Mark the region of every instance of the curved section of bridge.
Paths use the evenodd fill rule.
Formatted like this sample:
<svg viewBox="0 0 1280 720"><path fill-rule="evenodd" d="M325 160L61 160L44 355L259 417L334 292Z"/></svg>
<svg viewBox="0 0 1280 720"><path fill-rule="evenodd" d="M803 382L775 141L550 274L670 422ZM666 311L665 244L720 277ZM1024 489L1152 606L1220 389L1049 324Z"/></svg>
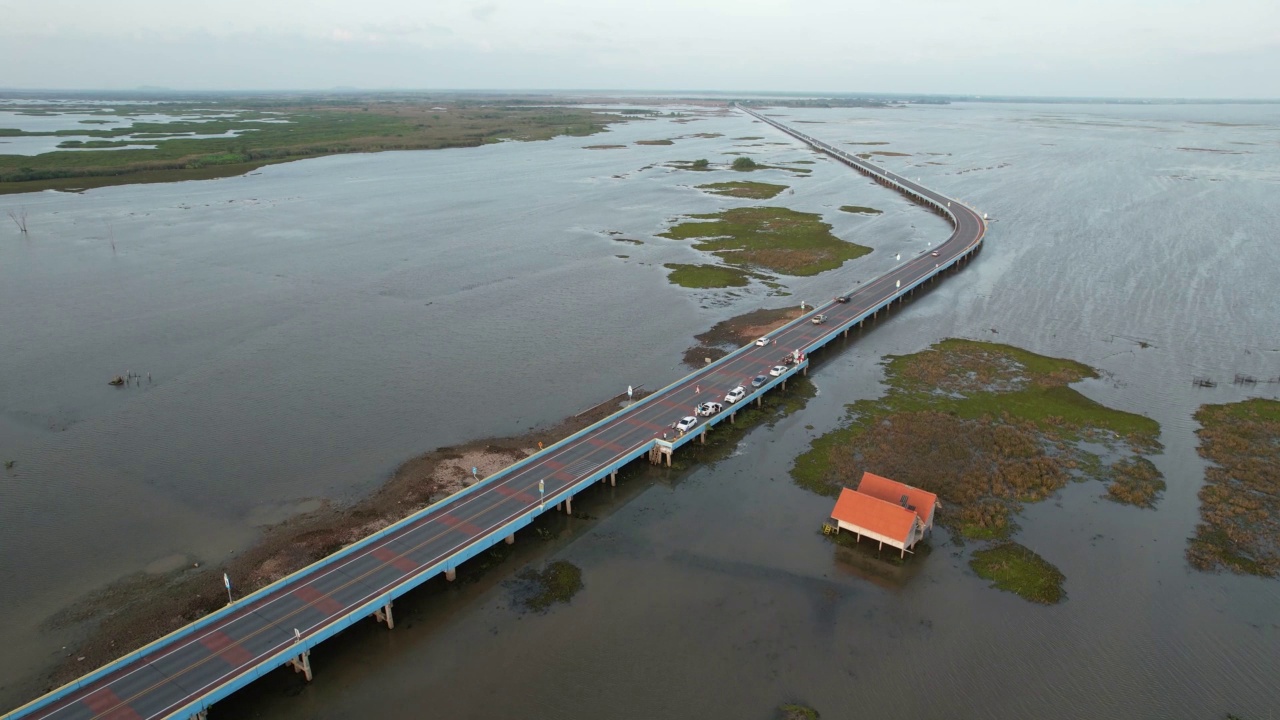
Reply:
<svg viewBox="0 0 1280 720"><path fill-rule="evenodd" d="M371 618L393 627L392 601L440 573L452 580L459 565L497 543L514 541L515 533L543 513L561 506L570 511L573 496L596 482L613 481L619 468L644 456L658 462L720 422L733 420L735 410L808 369L808 355L913 292L916 288L966 261L980 247L986 227L982 217L962 204L745 108L738 108L946 217L955 229L933 254L918 255L851 292L846 303L831 302L770 334L770 345L749 345L635 403L625 409L405 519L0 718L52 718L67 720L203 717L210 705L285 664L311 679L310 649L356 622ZM720 400L728 390L742 385L750 389L746 397L683 434L669 438L669 426L706 400ZM779 377L768 377L767 370L794 349L803 357ZM760 387L752 389L750 379L761 374L770 378ZM828 316L824 325L810 322L817 312Z"/></svg>

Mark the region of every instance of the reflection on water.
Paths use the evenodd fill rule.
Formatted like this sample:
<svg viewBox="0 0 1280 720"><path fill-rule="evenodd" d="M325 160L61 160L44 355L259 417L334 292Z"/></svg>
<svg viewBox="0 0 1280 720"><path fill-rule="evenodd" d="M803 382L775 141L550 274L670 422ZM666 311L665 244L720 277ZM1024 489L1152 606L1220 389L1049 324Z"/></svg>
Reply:
<svg viewBox="0 0 1280 720"><path fill-rule="evenodd" d="M596 487L574 507L603 517L551 552L582 567L585 590L547 615L516 615L501 583L426 591L397 604L397 630L364 626L314 652L317 681L304 689L282 671L215 709L227 717L420 717L422 712L467 717L769 717L779 701L803 700L832 717L934 717L1260 717L1279 704L1280 591L1274 581L1190 573L1182 558L1202 473L1190 416L1196 405L1276 392L1224 382L1236 373L1274 377L1280 317L1265 293L1280 282L1266 242L1280 218L1274 192L1276 110L1267 106L1053 106L1053 114L1081 122L1031 122L1044 107L955 105L898 110L787 110L829 142L889 142L886 164L986 210L996 221L980 259L824 360L812 375L823 391L802 413L750 434L748 451L683 475L648 470L630 481L628 503ZM709 180L642 166L735 151L733 137L769 134L744 118L716 118L683 125L637 123L600 138L440 152L333 158L268 168L251 178L22 198L35 212L31 240L5 236L0 276L0 326L16 328L15 351L0 356L0 435L26 472L0 488L1 571L53 606L96 584L177 553L213 560L253 537L252 519L302 499L359 494L413 451L556 420L640 381L653 388L675 377L688 337L724 317L769 302L766 288L706 295L669 288L660 265L698 257L684 245L651 238L671 216L735 205L682 188ZM834 548L818 532L832 501L796 489L786 476L792 457L842 418L844 402L877 395L881 356L917 351L948 335L991 339L1099 366L1104 377L1079 386L1090 398L1161 421L1166 452L1154 459L1170 486L1154 512L1110 504L1097 483L1078 483L1023 513L1018 539L1064 571L1068 601L1047 609L987 588L942 532L901 570ZM831 296L947 232L933 217L823 161L786 196L792 208L822 212L838 234L878 249L841 275L790 281L787 302ZM30 669L18 648L51 649L53 639L6 618L4 667ZM676 140L676 145L586 152L579 146L696 133L723 132L724 138ZM157 374L154 386L106 388L108 374L137 368ZM6 581L0 593L22 619L42 608ZM769 161L810 157L796 146L760 146ZM1241 156L1180 151L1253 142ZM887 210L871 220L837 212L846 203ZM608 230L646 241L621 251ZM1216 389L1193 388L1193 376L1217 377ZM120 253L104 246L109 217Z"/></svg>

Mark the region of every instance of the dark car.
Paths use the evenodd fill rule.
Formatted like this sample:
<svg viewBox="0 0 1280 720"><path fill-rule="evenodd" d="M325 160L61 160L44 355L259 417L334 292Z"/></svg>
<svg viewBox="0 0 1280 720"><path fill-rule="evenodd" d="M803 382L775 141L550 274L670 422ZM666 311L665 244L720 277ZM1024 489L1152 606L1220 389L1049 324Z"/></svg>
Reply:
<svg viewBox="0 0 1280 720"><path fill-rule="evenodd" d="M751 384L753 388L759 388L768 381L768 377L764 375L757 375L752 379Z"/></svg>
<svg viewBox="0 0 1280 720"><path fill-rule="evenodd" d="M846 303L850 300L849 296L845 295L841 295L834 298L835 302L840 303Z"/></svg>

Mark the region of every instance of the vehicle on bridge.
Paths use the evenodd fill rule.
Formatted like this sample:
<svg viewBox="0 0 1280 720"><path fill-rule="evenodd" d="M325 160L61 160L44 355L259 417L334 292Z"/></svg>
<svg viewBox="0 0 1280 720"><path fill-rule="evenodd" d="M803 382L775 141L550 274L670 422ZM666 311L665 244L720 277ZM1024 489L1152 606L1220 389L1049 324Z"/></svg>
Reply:
<svg viewBox="0 0 1280 720"><path fill-rule="evenodd" d="M827 315L823 314L819 314L812 317L811 322L815 325L820 325L825 323L828 319Z"/></svg>
<svg viewBox="0 0 1280 720"><path fill-rule="evenodd" d="M686 416L675 423L673 423L673 428L679 432L685 433L692 429L698 422L698 418L694 416Z"/></svg>
<svg viewBox="0 0 1280 720"><path fill-rule="evenodd" d="M703 417L709 417L720 413L723 409L723 405L719 402L710 401L712 402L706 402L698 406L697 410L697 414Z"/></svg>
<svg viewBox="0 0 1280 720"><path fill-rule="evenodd" d="M751 384L753 388L758 388L768 382L768 377L764 375L757 375L751 380Z"/></svg>
<svg viewBox="0 0 1280 720"><path fill-rule="evenodd" d="M742 385L734 388L725 396L724 401L725 403L732 404L737 402L746 396L746 390Z"/></svg>
<svg viewBox="0 0 1280 720"><path fill-rule="evenodd" d="M768 346L772 342L770 338L766 337L762 337L755 341L756 345L761 347Z"/></svg>
<svg viewBox="0 0 1280 720"><path fill-rule="evenodd" d="M785 373L788 369L786 365L776 365L771 368L769 372L770 375L776 377L780 376Z"/></svg>
<svg viewBox="0 0 1280 720"><path fill-rule="evenodd" d="M838 303L847 303L850 299L848 295L841 295L834 298L834 301Z"/></svg>
<svg viewBox="0 0 1280 720"><path fill-rule="evenodd" d="M931 254L932 257L939 257L939 252L935 250Z"/></svg>

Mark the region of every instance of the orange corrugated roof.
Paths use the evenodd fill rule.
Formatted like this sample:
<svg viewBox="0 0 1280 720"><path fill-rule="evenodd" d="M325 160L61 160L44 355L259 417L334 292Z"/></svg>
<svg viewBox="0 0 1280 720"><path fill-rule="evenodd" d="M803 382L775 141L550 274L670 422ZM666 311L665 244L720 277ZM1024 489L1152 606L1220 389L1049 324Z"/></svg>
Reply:
<svg viewBox="0 0 1280 720"><path fill-rule="evenodd" d="M865 472L857 489L860 493L871 496L898 506L903 495L907 496L908 505L913 506L923 522L927 521L933 508L937 501L937 495L869 472Z"/></svg>
<svg viewBox="0 0 1280 720"><path fill-rule="evenodd" d="M915 513L900 506L854 490L843 488L832 513L832 518L899 541L905 544L917 518Z"/></svg>

